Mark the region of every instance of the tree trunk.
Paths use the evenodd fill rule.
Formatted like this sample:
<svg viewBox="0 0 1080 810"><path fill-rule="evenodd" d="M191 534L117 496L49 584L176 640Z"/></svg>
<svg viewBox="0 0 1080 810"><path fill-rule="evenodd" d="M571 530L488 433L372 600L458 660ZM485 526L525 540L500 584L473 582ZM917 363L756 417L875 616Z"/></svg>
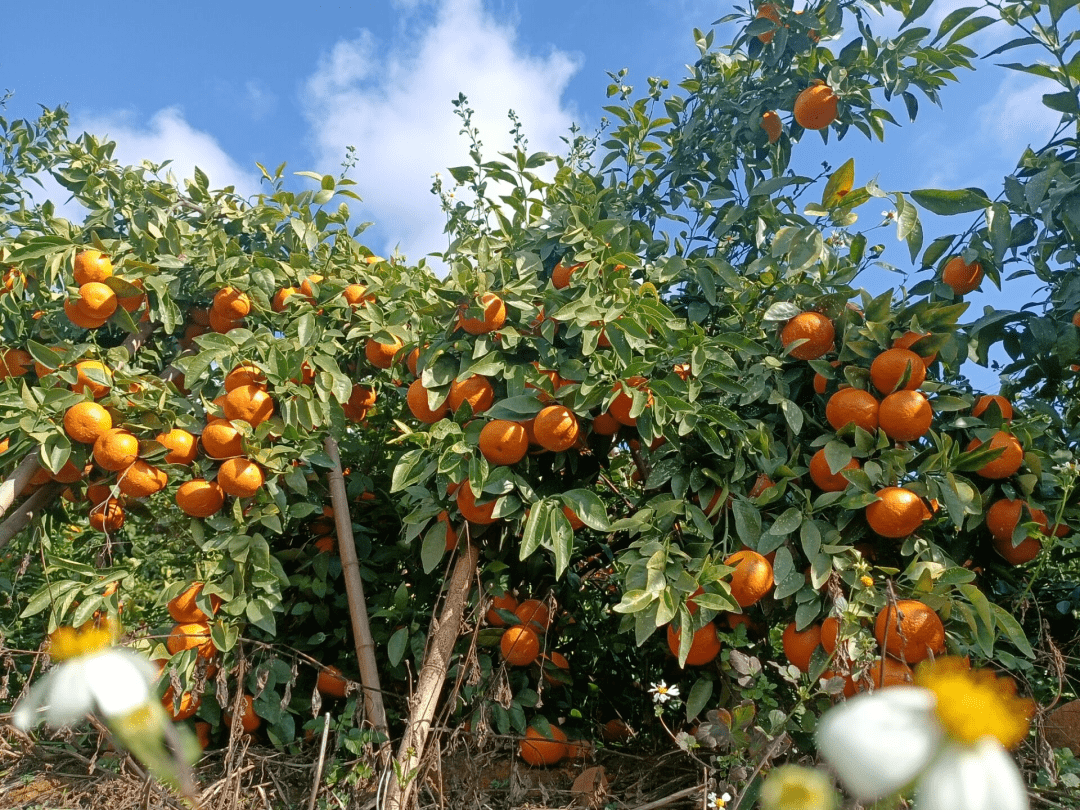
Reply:
<svg viewBox="0 0 1080 810"><path fill-rule="evenodd" d="M42 508L48 505L62 489L62 486L54 482L49 482L35 492L20 505L0 526L0 549L6 546L8 542L32 520Z"/></svg>

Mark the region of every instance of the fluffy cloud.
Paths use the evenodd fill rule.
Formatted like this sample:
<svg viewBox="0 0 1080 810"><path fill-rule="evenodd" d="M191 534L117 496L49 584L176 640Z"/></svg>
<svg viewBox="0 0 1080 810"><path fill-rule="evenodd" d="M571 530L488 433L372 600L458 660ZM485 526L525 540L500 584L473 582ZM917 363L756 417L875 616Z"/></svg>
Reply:
<svg viewBox="0 0 1080 810"><path fill-rule="evenodd" d="M365 202L361 214L375 221L372 248L386 252L398 245L411 259L446 247L443 214L430 190L434 173L468 162L468 142L460 135L461 123L450 104L461 93L467 95L487 156L512 147L507 111L514 110L521 119L532 150L558 151L573 118L561 97L578 64L573 56L554 49L540 56L524 52L513 26L497 21L478 0L443 0L434 11L434 22L422 26L410 16L392 42L380 42L368 31L335 44L306 83L304 102L319 170L334 173L349 145L356 147L357 163L353 173ZM400 0L399 5L410 9L415 2Z"/></svg>

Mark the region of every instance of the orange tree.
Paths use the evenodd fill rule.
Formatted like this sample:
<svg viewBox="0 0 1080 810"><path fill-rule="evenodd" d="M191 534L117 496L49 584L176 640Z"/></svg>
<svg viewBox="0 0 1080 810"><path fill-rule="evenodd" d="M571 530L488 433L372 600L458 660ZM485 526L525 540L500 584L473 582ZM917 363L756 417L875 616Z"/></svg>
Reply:
<svg viewBox="0 0 1080 810"><path fill-rule="evenodd" d="M851 160L817 178L797 175L791 162L809 126L842 139L853 127L873 137L893 118L874 96L900 97L914 118L918 91L929 98L975 55L961 41L993 20L957 11L934 32L915 25L927 4L888 3L909 16L895 39L875 38L861 5L824 0L800 15L773 3L772 14L745 17L732 49L714 49L712 33L694 32L702 55L676 93L656 79L642 98L615 74L605 142L577 137L564 157L527 153L523 140L497 160L483 157L465 99L455 102L473 146L473 164L449 170L462 195L437 184L448 219L447 275L372 255L349 224L349 179L308 174L319 190L289 191L281 169L264 173L267 193L247 202L198 174L182 188L159 177L161 166L124 167L91 135L68 141L63 111L8 125L0 260L5 266L0 459L18 501L0 531L28 562L10 573L15 636L119 612L142 646L167 664L172 712L218 726L225 710L248 732L259 722L273 744L290 745L314 703L344 694L330 658L365 685L366 728L353 726L350 701L338 718L341 743L356 753L380 734L400 734L393 804L407 805L439 700L478 729L530 737L524 758L548 763L572 752L559 736L586 737L625 706L586 688L588 673L622 684L684 678L685 716L697 732L676 737L724 783L753 792L757 779L734 769L749 749L765 768L790 745L808 751L814 718L834 694L906 680L908 664L948 649L1006 667L1050 697L1029 659L1054 644L1022 611L1037 575L1056 570L1073 491L1068 436L1055 413L1014 396L982 402L960 370L1001 336L987 321L965 326L960 278L975 260L995 280L1006 255L1020 262L1026 228L1003 230L1010 211L990 204L985 228L924 247L917 209L981 210L989 199L969 192L888 192L858 184ZM852 285L881 253L855 226L860 205L887 197L912 259L941 280L872 297ZM89 211L78 226L25 202L24 177L47 170ZM566 731L550 726L540 702L571 718ZM1001 18L1021 26L1021 7L1005 6ZM1071 301L1064 275L1049 300Z"/></svg>

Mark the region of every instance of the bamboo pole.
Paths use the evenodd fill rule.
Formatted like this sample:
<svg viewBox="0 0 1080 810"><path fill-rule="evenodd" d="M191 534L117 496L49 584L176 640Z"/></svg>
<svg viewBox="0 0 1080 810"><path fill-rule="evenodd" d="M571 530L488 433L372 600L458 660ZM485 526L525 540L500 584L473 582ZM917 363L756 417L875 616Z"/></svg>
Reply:
<svg viewBox="0 0 1080 810"><path fill-rule="evenodd" d="M4 515L23 491L29 481L40 468L36 449L26 455L7 479L0 483L0 518Z"/></svg>
<svg viewBox="0 0 1080 810"><path fill-rule="evenodd" d="M419 773L418 769L424 755L434 716L450 664L454 645L458 638L479 556L478 547L473 544L465 532L465 545L457 547L459 554L446 587L445 601L438 617L434 622L436 626L417 681L416 691L410 701L408 724L399 746L394 768L396 778L391 778L386 805L387 810L408 810L414 802Z"/></svg>
<svg viewBox="0 0 1080 810"><path fill-rule="evenodd" d="M53 481L41 487L22 503L0 526L0 549L4 548L11 539L22 530L39 511L53 500L62 489L61 485Z"/></svg>
<svg viewBox="0 0 1080 810"><path fill-rule="evenodd" d="M327 474L337 533L338 546L346 587L350 618L364 695L365 715L374 728L389 740L389 730L382 695L376 659L374 642L371 632L355 543L338 447L335 438L327 436L324 446L333 466Z"/></svg>

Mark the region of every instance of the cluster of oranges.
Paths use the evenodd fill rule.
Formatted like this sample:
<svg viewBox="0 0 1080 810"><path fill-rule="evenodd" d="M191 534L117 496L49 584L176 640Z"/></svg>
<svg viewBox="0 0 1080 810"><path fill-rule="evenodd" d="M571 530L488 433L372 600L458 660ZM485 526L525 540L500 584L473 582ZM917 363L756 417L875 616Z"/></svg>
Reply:
<svg viewBox="0 0 1080 810"><path fill-rule="evenodd" d="M140 280L127 281L114 275L111 259L97 250L83 250L76 255L74 263L74 281L78 288L76 294L64 300L64 311L71 323L78 327L86 329L96 329L101 327L112 317L119 307L131 314L136 313L146 305L147 300ZM140 319L149 320L149 310L144 308Z"/></svg>

